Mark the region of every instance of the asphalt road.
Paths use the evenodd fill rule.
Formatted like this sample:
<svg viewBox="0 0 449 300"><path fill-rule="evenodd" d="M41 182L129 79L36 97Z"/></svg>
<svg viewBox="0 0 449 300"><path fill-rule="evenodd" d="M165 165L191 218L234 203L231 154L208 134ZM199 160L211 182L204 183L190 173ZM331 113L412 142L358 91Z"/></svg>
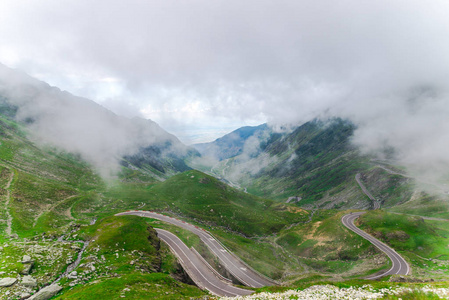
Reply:
<svg viewBox="0 0 449 300"><path fill-rule="evenodd" d="M376 279L384 276L397 274L400 275L408 275L410 271L410 268L407 262L394 250L382 242L365 232L355 226L354 221L361 215L366 212L356 212L350 214L344 215L341 220L344 226L370 242L379 249L387 255L390 259L392 263L392 267L386 272L368 277L365 279Z"/></svg>
<svg viewBox="0 0 449 300"><path fill-rule="evenodd" d="M157 213L146 211L130 211L128 212L120 213L116 215L134 215L156 219L178 226L190 231L199 236L202 241L207 245L213 254L217 256L223 266L236 278L243 284L247 286L256 288L275 285L275 282L261 275L248 266L229 251L218 241L210 234L204 230L198 227L180 220Z"/></svg>
<svg viewBox="0 0 449 300"><path fill-rule="evenodd" d="M362 182L361 183L360 176L361 176L360 173L357 173L355 177L356 180L362 190L373 202L373 210L380 209L380 202L376 200L374 196L370 193Z"/></svg>
<svg viewBox="0 0 449 300"><path fill-rule="evenodd" d="M205 289L218 296L226 296L230 297L247 295L253 293L253 291L242 289L226 283L219 279L209 268L206 264L175 235L168 231L156 228L159 238L163 241L168 244L171 249L177 257L184 269L188 273L190 277L200 288Z"/></svg>

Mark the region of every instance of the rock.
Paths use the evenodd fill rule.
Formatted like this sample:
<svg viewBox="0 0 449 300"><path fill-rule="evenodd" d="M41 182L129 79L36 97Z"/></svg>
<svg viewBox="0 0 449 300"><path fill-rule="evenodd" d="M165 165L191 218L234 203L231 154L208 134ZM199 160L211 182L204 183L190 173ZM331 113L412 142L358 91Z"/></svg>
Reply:
<svg viewBox="0 0 449 300"><path fill-rule="evenodd" d="M77 271L75 271L71 272L70 274L68 274L67 278L70 279L77 279L77 275L78 275Z"/></svg>
<svg viewBox="0 0 449 300"><path fill-rule="evenodd" d="M35 279L31 276L29 275L22 277L21 285L25 286L26 287L34 288L37 287L37 283Z"/></svg>
<svg viewBox="0 0 449 300"><path fill-rule="evenodd" d="M31 297L28 299L33 300L47 300L51 298L57 294L58 292L62 290L62 287L57 284L53 284L51 285L46 287L42 289L35 294Z"/></svg>
<svg viewBox="0 0 449 300"><path fill-rule="evenodd" d="M26 264L28 263L32 263L31 257L28 255L24 255L22 259L22 263Z"/></svg>
<svg viewBox="0 0 449 300"><path fill-rule="evenodd" d="M24 263L24 267L23 269L20 273L20 274L25 275L29 275L32 268L34 264L33 262L25 264Z"/></svg>
<svg viewBox="0 0 449 300"><path fill-rule="evenodd" d="M81 250L82 248L77 245L73 245L72 244L71 249L73 249L77 251Z"/></svg>
<svg viewBox="0 0 449 300"><path fill-rule="evenodd" d="M0 287L8 287L14 284L17 280L16 278L7 277L0 280Z"/></svg>
<svg viewBox="0 0 449 300"><path fill-rule="evenodd" d="M28 299L31 295L32 294L28 293L24 292L26 293L21 293L20 296L20 300Z"/></svg>

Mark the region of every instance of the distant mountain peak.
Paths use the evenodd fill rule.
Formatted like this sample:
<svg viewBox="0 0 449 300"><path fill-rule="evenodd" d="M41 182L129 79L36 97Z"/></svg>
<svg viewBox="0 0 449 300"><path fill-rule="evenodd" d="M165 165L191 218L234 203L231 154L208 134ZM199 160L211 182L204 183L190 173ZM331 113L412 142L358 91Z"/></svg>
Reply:
<svg viewBox="0 0 449 300"><path fill-rule="evenodd" d="M257 126L248 126L242 127L227 134L222 137L215 140L215 142L194 144L193 147L197 149L203 156L207 156L212 157L219 160L223 160L229 158L239 155L243 152L245 144L251 137L259 136L269 131L270 127L265 123Z"/></svg>

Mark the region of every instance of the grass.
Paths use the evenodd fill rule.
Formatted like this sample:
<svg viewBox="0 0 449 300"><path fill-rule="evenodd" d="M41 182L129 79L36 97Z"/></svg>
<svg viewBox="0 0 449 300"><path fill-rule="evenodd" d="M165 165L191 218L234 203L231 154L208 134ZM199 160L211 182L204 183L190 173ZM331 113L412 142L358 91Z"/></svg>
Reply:
<svg viewBox="0 0 449 300"><path fill-rule="evenodd" d="M100 254L110 253L110 249L114 250L120 248L124 251L130 251L134 250L143 252L151 256L154 256L160 246L155 232L149 228L146 222L139 217L135 216L125 216L121 217L114 216L105 218L93 225L86 228L81 234L92 241L89 246L89 249L99 247L101 250Z"/></svg>
<svg viewBox="0 0 449 300"><path fill-rule="evenodd" d="M358 224L362 229L367 231L374 236L388 244L402 255L410 263L412 271L412 276L423 279L430 278L437 280L445 280L449 274L449 250L447 245L449 244L449 222L445 221L439 221L425 220L420 217L394 214L381 211L372 211L361 216L359 220Z"/></svg>
<svg viewBox="0 0 449 300"><path fill-rule="evenodd" d="M81 237L91 241L77 270L79 275L77 279L62 279L61 283L65 288L56 299L119 299L122 295L135 299L188 299L205 295L205 293L196 287L178 281L173 278L180 278L184 276L174 257L158 238L155 231L149 225L146 219L134 216L125 216L117 217L105 217L93 225L83 227L77 232L72 234L71 239Z"/></svg>
<svg viewBox="0 0 449 300"><path fill-rule="evenodd" d="M190 219L201 221L206 226L220 226L230 231L234 231L247 236L257 236L270 235L274 232L278 231L287 224L307 219L308 213L304 211L292 209L285 205L277 203L271 200L261 198L238 191L228 186L214 178L198 171L192 170L174 176L163 182L146 186L141 186L121 184L113 187L104 193L104 197L110 202L101 209L106 213L118 212L128 209L142 209L164 211L174 213Z"/></svg>
<svg viewBox="0 0 449 300"><path fill-rule="evenodd" d="M323 217L319 216L315 217L310 223L295 226L290 229L282 231L277 241L277 243L288 249L291 252L297 255L308 258L320 258L329 261L339 260L344 261L351 261L356 260L360 257L366 257L372 254L374 249L369 242L349 231L341 224L340 219L346 212L342 212L332 211L332 215Z"/></svg>
<svg viewBox="0 0 449 300"><path fill-rule="evenodd" d="M33 223L40 212L45 211L54 205L58 204L63 200L78 193L75 189L53 182L43 180L33 175L17 171L12 186L12 198L10 202L10 210L13 217L13 231L20 232L25 236L29 236L34 234ZM47 227L54 230L67 222L59 222L57 218Z"/></svg>
<svg viewBox="0 0 449 300"><path fill-rule="evenodd" d="M409 214L440 218L449 219L449 209L448 196L437 196L428 194L424 192L419 192L417 196L402 204L391 208L390 207L389 211Z"/></svg>
<svg viewBox="0 0 449 300"><path fill-rule="evenodd" d="M76 256L75 250L54 240L57 236L73 231L67 238L92 240L79 269L79 280L62 279L65 289L60 299L81 299L90 295L100 298L114 299L123 295L138 299L150 295L170 299L172 287L176 292L176 297L195 297L206 294L198 289L173 280L170 276L185 280L185 276L173 256L164 244L160 244L150 226L163 228L174 232L189 246L194 246L212 265L218 264L198 237L184 230L156 221L135 217L111 217L115 213L130 209L154 210L177 216L210 231L230 249L255 269L272 278L302 284L304 274L314 274L316 280L322 280L333 276L351 278L387 267L389 263L374 264L371 256L378 253L371 245L342 226L339 218L344 213L334 210L318 210L308 224L310 213L297 207L240 192L201 172L192 170L173 176L163 182L156 182L152 176L135 170L124 169L117 181L106 184L78 156L47 148L38 148L12 127L4 127L0 148L1 165L0 170L0 205L4 206L6 192L5 187L10 174L14 173L9 211L13 217L13 232L18 234L18 240L7 240L4 235L0 235L0 242L9 244L0 255L6 261L1 267L13 276L21 270L20 256L39 245L58 248L61 255L50 263L51 253L44 249L36 261L33 273L42 285L54 279ZM355 188L354 173L366 168L365 162L354 152L346 153L344 142L340 139L332 153L320 153L325 144L308 145L305 152L295 154L306 159L307 165L297 170L287 170L287 176L274 176L269 180L260 175L248 190L262 194L274 191L279 192L278 201L289 195L304 195L300 203L312 205L323 199L332 201L343 194L352 197L343 207L353 205L352 198L360 197L360 192L351 195L347 190ZM414 275L443 279L448 276L449 254L447 250L449 227L447 222L423 221L415 217L399 216L382 212L371 212L361 217L361 225L402 252L413 265ZM430 196L420 198L418 205L428 208L428 215L443 215L439 210L444 205ZM398 184L394 176L378 189L390 197L396 197L393 187ZM100 219L95 225L87 226L94 217ZM409 202L400 206L414 212ZM0 218L5 218L4 210L0 210ZM5 229L5 223L0 223L0 229ZM374 172L370 182L377 179ZM297 173L303 171L308 174L301 176ZM39 239L45 233L46 241ZM402 202L394 200L392 204Z"/></svg>
<svg viewBox="0 0 449 300"><path fill-rule="evenodd" d="M438 258L449 259L449 250L447 246L449 243L449 222L440 222L432 221L430 222L419 217L388 213L381 211L372 211L361 216L359 224L362 229L366 230L378 238L389 244L395 249L401 251L409 251L426 258Z"/></svg>

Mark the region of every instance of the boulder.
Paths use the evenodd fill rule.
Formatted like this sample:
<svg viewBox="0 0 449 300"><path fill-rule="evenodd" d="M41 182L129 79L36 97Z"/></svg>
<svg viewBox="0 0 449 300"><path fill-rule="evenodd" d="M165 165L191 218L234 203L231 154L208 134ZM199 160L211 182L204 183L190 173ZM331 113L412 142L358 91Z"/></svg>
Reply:
<svg viewBox="0 0 449 300"><path fill-rule="evenodd" d="M16 278L6 277L7 278L2 278L0 281L0 287L8 287L14 284L14 282L15 284L17 280Z"/></svg>
<svg viewBox="0 0 449 300"><path fill-rule="evenodd" d="M22 259L22 262L23 264L32 263L32 260L30 256L28 255L24 255Z"/></svg>
<svg viewBox="0 0 449 300"><path fill-rule="evenodd" d="M74 271L70 273L67 277L67 278L72 279L76 279L78 274L77 275L77 271Z"/></svg>
<svg viewBox="0 0 449 300"><path fill-rule="evenodd" d="M22 285L26 287L35 288L37 286L37 282L36 281L32 276L28 275L29 276L25 276L22 278L21 285Z"/></svg>
<svg viewBox="0 0 449 300"><path fill-rule="evenodd" d="M31 295L30 293L26 292L22 293L20 295L20 300L28 299Z"/></svg>
<svg viewBox="0 0 449 300"><path fill-rule="evenodd" d="M46 287L42 289L35 294L31 297L28 299L33 300L47 300L51 298L57 294L58 292L62 290L62 287L57 284L53 284L51 285Z"/></svg>
<svg viewBox="0 0 449 300"><path fill-rule="evenodd" d="M29 263L24 264L24 268L23 269L20 273L20 274L25 275L29 275L32 268L34 264L33 262Z"/></svg>

